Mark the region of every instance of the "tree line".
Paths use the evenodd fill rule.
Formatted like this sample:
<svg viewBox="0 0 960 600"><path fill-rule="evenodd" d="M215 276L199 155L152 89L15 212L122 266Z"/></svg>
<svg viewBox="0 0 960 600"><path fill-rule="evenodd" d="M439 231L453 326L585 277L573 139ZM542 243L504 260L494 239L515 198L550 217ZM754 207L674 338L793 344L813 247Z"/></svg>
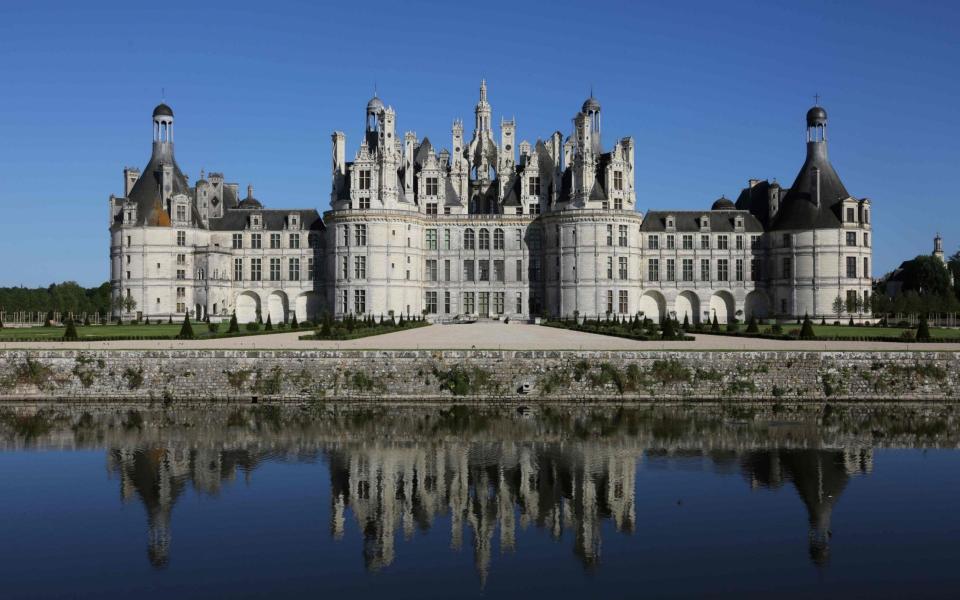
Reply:
<svg viewBox="0 0 960 600"><path fill-rule="evenodd" d="M46 313L52 311L77 314L91 314L98 313L105 316L110 314L111 302L111 287L109 281L92 288L85 288L72 281L37 288L15 287L0 287L0 311L10 314L21 311Z"/></svg>

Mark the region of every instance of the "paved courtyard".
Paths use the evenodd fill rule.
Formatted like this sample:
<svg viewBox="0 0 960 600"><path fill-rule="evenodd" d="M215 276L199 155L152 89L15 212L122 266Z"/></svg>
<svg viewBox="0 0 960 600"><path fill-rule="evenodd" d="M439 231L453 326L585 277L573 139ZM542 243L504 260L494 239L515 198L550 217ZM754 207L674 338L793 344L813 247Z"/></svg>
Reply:
<svg viewBox="0 0 960 600"><path fill-rule="evenodd" d="M302 341L298 339L303 331L277 334L197 341L161 340L93 342L1 342L0 349L185 349L466 349L575 350L807 350L827 351L850 350L909 350L960 351L960 344L935 343L931 344L914 343L837 341L826 342L750 339L698 334L694 342L644 342L535 325L493 322L480 322L472 324L438 325L347 341Z"/></svg>

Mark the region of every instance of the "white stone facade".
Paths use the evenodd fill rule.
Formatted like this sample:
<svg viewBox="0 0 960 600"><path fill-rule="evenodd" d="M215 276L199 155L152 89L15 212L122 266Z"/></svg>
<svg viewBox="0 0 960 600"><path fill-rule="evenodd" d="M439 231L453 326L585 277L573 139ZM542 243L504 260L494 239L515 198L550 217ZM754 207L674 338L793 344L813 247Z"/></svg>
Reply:
<svg viewBox="0 0 960 600"><path fill-rule="evenodd" d="M752 179L735 202L722 198L705 211L637 211L633 138L618 139L608 152L601 147L601 105L592 97L582 104L569 137L556 131L544 140L517 142L517 122L501 120L499 141L492 130L492 110L484 81L476 107L474 131L468 143L461 120L451 126L451 149L438 150L412 132L397 136L397 113L375 96L366 106L364 135L353 161L346 161L346 134L333 133L331 209L321 217L315 210L267 210L251 195L240 201L236 187L214 173L190 186L172 158L173 114L164 104L154 111L154 153L143 175L136 169L124 170L125 197L111 197L111 275L115 297L133 297L137 312L153 317L226 317L235 311L241 323L269 316L275 322L347 315L427 314L432 319L503 317L638 315L659 321L669 316L693 322L768 317L833 317L834 298L854 294L869 299L871 250L869 200L849 197L826 158L826 113L817 106L808 113L808 157L792 189Z"/></svg>

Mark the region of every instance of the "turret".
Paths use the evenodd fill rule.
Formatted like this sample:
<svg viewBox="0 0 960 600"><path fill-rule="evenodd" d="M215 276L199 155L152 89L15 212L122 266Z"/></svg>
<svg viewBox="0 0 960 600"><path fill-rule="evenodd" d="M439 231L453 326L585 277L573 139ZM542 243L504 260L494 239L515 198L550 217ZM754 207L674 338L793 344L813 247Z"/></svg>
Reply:
<svg viewBox="0 0 960 600"><path fill-rule="evenodd" d="M173 131L174 115L172 109L164 103L162 103L155 107L152 115L153 121L153 151L154 155L162 154L172 156L173 148Z"/></svg>
<svg viewBox="0 0 960 600"><path fill-rule="evenodd" d="M345 150L346 142L344 133L338 131L333 133L332 138L333 145L332 152L332 174L333 188L331 198L331 202L335 202L341 196L346 184L346 171Z"/></svg>
<svg viewBox="0 0 960 600"><path fill-rule="evenodd" d="M939 259L942 263L946 264L942 238L939 231L934 238L934 245L933 256Z"/></svg>

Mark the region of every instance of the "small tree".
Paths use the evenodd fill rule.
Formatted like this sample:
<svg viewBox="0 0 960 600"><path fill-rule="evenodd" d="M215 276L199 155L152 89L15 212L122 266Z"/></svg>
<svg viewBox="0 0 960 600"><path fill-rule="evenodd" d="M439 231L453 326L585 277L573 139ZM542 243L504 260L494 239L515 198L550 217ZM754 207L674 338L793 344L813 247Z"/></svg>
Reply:
<svg viewBox="0 0 960 600"><path fill-rule="evenodd" d="M180 331L177 337L179 339L184 339L188 340L196 338L195 337L189 317L189 315L185 315L183 323Z"/></svg>
<svg viewBox="0 0 960 600"><path fill-rule="evenodd" d="M144 324L146 325L150 325L150 321L148 316L146 316L144 320Z"/></svg>
<svg viewBox="0 0 960 600"><path fill-rule="evenodd" d="M235 311L231 317L229 324L228 331L229 334L235 333L239 333L239 326Z"/></svg>
<svg viewBox="0 0 960 600"><path fill-rule="evenodd" d="M320 337L325 338L329 338L331 335L331 326L329 318L324 317L320 331Z"/></svg>
<svg viewBox="0 0 960 600"><path fill-rule="evenodd" d="M65 340L77 340L78 336L76 328L74 322L72 318L69 318L66 324L66 329L63 338Z"/></svg>
<svg viewBox="0 0 960 600"><path fill-rule="evenodd" d="M173 324L172 318L172 314L168 316L168 324Z"/></svg>
<svg viewBox="0 0 960 600"><path fill-rule="evenodd" d="M662 327L661 338L665 340L671 340L677 338L676 333L674 327L674 320L668 318L663 321Z"/></svg>
<svg viewBox="0 0 960 600"><path fill-rule="evenodd" d="M290 325L291 325L291 329L297 329L299 328L299 324L295 313L294 312Z"/></svg>
<svg viewBox="0 0 960 600"><path fill-rule="evenodd" d="M750 334L754 334L759 333L759 330L756 318L751 315L746 331L746 333Z"/></svg>
<svg viewBox="0 0 960 600"><path fill-rule="evenodd" d="M686 312L684 315L683 325L682 326L684 331L688 331L690 326L689 320L689 316Z"/></svg>
<svg viewBox="0 0 960 600"><path fill-rule="evenodd" d="M83 325L89 327L90 325L90 323L89 316L85 315L83 323ZM2 327L2 323L0 323L0 327Z"/></svg>
<svg viewBox="0 0 960 600"><path fill-rule="evenodd" d="M927 315L923 314L920 318L919 324L917 329L916 338L919 341L929 341L931 337L928 324Z"/></svg>
<svg viewBox="0 0 960 600"><path fill-rule="evenodd" d="M264 329L266 331L270 331L273 329L271 316L268 312L268 316Z"/></svg>
<svg viewBox="0 0 960 600"><path fill-rule="evenodd" d="M832 304L833 311L837 316L837 320L839 320L843 311L845 304L843 298L839 295L837 295Z"/></svg>
<svg viewBox="0 0 960 600"><path fill-rule="evenodd" d="M718 320L716 315L714 312L711 329L714 332L719 332L720 328Z"/></svg>
<svg viewBox="0 0 960 600"><path fill-rule="evenodd" d="M800 339L811 339L815 338L815 334L812 323L810 319L808 313L804 318L801 329L800 334Z"/></svg>

